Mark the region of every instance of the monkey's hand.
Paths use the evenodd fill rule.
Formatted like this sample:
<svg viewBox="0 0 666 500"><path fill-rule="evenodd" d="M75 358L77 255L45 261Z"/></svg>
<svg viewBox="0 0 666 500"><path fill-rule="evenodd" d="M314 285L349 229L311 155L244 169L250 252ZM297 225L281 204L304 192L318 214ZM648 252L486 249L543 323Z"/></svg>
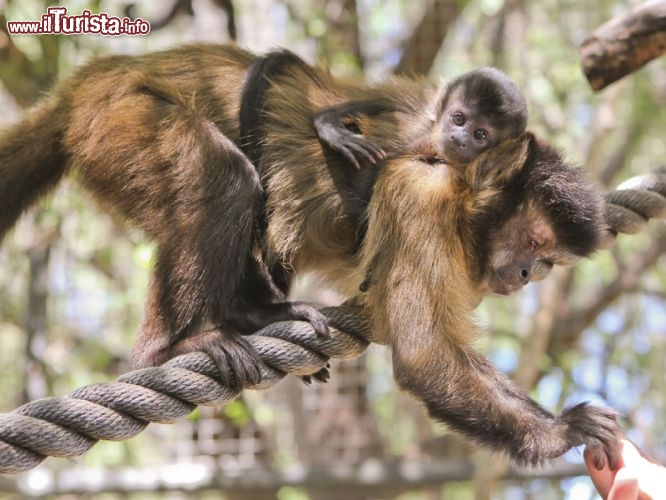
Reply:
<svg viewBox="0 0 666 500"><path fill-rule="evenodd" d="M247 304L239 305L234 311L231 320L234 326L239 329L242 333L253 333L269 324L281 321L299 320L309 322L317 335L323 338L328 338L330 334L328 324L328 319L319 311L315 305L305 302L298 301L288 302L284 302L265 304Z"/></svg>
<svg viewBox="0 0 666 500"><path fill-rule="evenodd" d="M613 411L585 404L579 404L566 409L558 416L553 416L514 384L485 358L471 348L458 346L452 339L439 336L436 342L428 342L435 335L412 337L409 345L403 344L409 330L405 329L393 344L393 362L396 379L401 386L421 399L426 405L431 416L487 446L508 452L518 463L535 466L560 456L576 446L587 445L594 454L596 464L608 463L615 469L618 463L620 430ZM414 349L416 341L424 344Z"/></svg>
<svg viewBox="0 0 666 500"><path fill-rule="evenodd" d="M171 357L191 352L202 351L208 354L215 362L219 369L221 382L236 391L240 391L245 387L255 385L261 382L261 370L263 362L257 353L251 346L239 333L218 327L213 329L204 331L183 340L173 347Z"/></svg>
<svg viewBox="0 0 666 500"><path fill-rule="evenodd" d="M362 164L375 164L386 157L386 153L378 146L364 137L363 135L357 134L345 129L326 134L327 138L321 140L326 144L339 153L353 165L356 169L360 169Z"/></svg>
<svg viewBox="0 0 666 500"><path fill-rule="evenodd" d="M593 406L586 403L581 403L566 409L556 419L556 426L563 426L567 441L570 447L585 445L593 461L595 467L599 470L603 469L606 464L613 470L618 469L621 452L621 431L616 419L617 414L611 409Z"/></svg>
<svg viewBox="0 0 666 500"><path fill-rule="evenodd" d="M341 121L332 121L324 118L327 115L321 115L315 118L314 123L315 128L320 141L339 153L353 165L356 169L360 169L362 163L375 164L385 158L386 154L381 147L375 144L362 135L361 130L355 122L345 123Z"/></svg>

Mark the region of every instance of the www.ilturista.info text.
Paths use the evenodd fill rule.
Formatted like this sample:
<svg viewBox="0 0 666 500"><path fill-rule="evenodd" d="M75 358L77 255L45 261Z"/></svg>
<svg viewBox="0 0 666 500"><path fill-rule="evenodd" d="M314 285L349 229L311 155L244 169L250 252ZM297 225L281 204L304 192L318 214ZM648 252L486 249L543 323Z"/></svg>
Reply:
<svg viewBox="0 0 666 500"><path fill-rule="evenodd" d="M43 14L40 21L7 21L8 32L13 35L27 35L60 34L70 35L77 34L95 34L108 36L131 35L147 35L150 31L150 24L139 18L134 20L110 16L104 13L93 14L88 10L83 10L82 14L68 16L66 7L49 7L46 14Z"/></svg>

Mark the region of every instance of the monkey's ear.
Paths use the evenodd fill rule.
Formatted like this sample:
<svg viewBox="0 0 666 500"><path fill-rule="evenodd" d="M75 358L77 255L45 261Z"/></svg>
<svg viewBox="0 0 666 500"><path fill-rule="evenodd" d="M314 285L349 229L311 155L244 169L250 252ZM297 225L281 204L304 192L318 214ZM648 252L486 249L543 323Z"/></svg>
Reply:
<svg viewBox="0 0 666 500"><path fill-rule="evenodd" d="M535 146L535 137L530 133L526 132L517 138L506 140L497 146L485 152L468 166L467 173L472 176L469 182L479 190L492 188L499 189L506 185L522 171L530 152Z"/></svg>
<svg viewBox="0 0 666 500"><path fill-rule="evenodd" d="M440 79L437 90L426 111L426 115L432 122L437 121L442 110L444 104L443 100L445 95L448 88L448 83L445 79L441 78Z"/></svg>

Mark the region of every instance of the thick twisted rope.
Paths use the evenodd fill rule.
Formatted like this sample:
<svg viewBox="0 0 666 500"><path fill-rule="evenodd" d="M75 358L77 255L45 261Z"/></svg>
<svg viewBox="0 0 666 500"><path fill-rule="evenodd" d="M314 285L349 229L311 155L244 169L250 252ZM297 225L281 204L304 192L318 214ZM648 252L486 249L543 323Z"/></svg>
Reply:
<svg viewBox="0 0 666 500"><path fill-rule="evenodd" d="M89 385L76 390L62 398L45 398L25 404L10 413L0 414L0 473L16 473L35 468L46 456L73 457L85 453L99 440L126 440L139 433L151 422L172 423L186 416L198 406L220 406L237 398L239 393L222 384L217 366L206 353L190 353L173 359L158 367L135 370L124 375L114 382ZM314 374L326 366L329 358L348 359L360 356L366 349L371 339L370 323L360 306L344 304L340 306L321 309L332 325L330 338L318 337L309 323L298 321L290 321L271 324L253 335L245 337L263 360L262 379L260 386L244 388L263 389L274 386L288 374L301 376Z"/></svg>
<svg viewBox="0 0 666 500"><path fill-rule="evenodd" d="M239 393L220 383L220 375L214 361L205 353L191 353L173 359L159 367L136 370L123 375L115 382L89 385L76 390L62 398L46 398L28 403L7 414L0 414L0 473L16 473L35 468L46 456L71 457L83 454L99 440L123 440L135 436L151 422L172 423L186 416L199 405L216 406L225 404L236 398ZM295 321L275 323L246 338L265 363L260 386L251 388L262 389L273 386L288 374L303 376L316 373L325 366L329 358L348 359L361 355L372 340L370 321L365 310L351 302L340 306L322 309L332 325L330 338L324 339L317 336L309 323ZM620 233L633 234L641 230L649 218L666 218L666 170L630 179L605 197L607 217L613 237Z"/></svg>
<svg viewBox="0 0 666 500"><path fill-rule="evenodd" d="M650 218L666 218L666 168L662 168L654 173L633 177L618 186L615 190L608 193L604 196L606 207L606 217L613 233L636 234L644 228Z"/></svg>

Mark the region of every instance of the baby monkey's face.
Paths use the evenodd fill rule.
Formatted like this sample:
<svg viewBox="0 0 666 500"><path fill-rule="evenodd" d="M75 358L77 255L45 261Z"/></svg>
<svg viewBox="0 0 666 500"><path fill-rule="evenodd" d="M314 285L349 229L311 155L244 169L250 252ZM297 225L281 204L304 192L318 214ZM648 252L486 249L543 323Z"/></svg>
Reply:
<svg viewBox="0 0 666 500"><path fill-rule="evenodd" d="M439 154L445 162L451 165L460 165L469 163L486 150L495 146L512 135L515 129L508 127L503 123L492 119L495 113L482 109L477 100L471 99L465 93L463 89L459 87L448 94L439 122L439 143L440 149Z"/></svg>
<svg viewBox="0 0 666 500"><path fill-rule="evenodd" d="M462 75L449 84L444 92L438 105L438 114L436 120L439 131L438 142L441 156L449 165L464 165L475 159L481 153L497 145L506 139L518 136L526 130L528 112L525 99L518 87L505 75L495 68L486 67Z"/></svg>

